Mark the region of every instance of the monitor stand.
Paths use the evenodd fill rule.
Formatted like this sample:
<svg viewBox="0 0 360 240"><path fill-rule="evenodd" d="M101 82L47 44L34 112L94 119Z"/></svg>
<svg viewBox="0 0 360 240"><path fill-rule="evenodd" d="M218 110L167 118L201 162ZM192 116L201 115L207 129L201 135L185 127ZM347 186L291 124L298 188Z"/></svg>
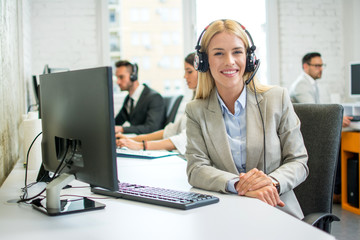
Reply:
<svg viewBox="0 0 360 240"><path fill-rule="evenodd" d="M35 199L32 203L32 206L36 209L50 216L54 216L72 213L94 210L103 209L105 208L105 204L99 203L84 197L80 199L71 200L65 199L60 200L60 191L70 182L75 179L75 176L67 173L63 173L48 184L46 188L46 208L42 203L43 200L39 199Z"/></svg>

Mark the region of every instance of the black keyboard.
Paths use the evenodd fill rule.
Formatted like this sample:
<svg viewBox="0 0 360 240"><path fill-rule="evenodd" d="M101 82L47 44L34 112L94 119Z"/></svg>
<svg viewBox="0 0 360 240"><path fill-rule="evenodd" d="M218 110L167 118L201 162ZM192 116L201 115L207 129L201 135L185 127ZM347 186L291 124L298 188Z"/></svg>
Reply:
<svg viewBox="0 0 360 240"><path fill-rule="evenodd" d="M153 204L163 206L185 210L203 206L219 202L219 198L209 195L192 192L186 192L161 188L125 183L119 183L119 191L111 191L101 188L97 187L93 187L91 190L93 193L105 195L131 200Z"/></svg>

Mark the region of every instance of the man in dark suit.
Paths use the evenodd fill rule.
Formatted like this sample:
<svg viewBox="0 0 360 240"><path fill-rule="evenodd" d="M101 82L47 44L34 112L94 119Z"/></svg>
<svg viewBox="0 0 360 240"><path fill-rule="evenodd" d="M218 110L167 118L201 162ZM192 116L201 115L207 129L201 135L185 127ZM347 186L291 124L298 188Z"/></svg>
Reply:
<svg viewBox="0 0 360 240"><path fill-rule="evenodd" d="M132 64L125 60L121 60L115 63L116 70L117 83L122 91L127 91L130 93L125 98L123 106L115 119L115 132L141 134L153 132L162 128L165 118L165 107L163 98L159 93L144 84L140 84L138 80L138 68L137 64Z"/></svg>

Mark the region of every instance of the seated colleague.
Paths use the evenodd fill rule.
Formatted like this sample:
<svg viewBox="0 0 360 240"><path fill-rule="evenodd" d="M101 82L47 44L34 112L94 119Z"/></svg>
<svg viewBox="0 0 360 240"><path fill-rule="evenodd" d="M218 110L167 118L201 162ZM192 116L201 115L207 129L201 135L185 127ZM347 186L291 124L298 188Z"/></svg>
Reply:
<svg viewBox="0 0 360 240"><path fill-rule="evenodd" d="M314 52L305 54L302 60L302 65L303 71L293 84L291 85L289 93L293 103L320 103L318 86L316 81L321 78L322 75L323 65L324 67L321 57L320 53Z"/></svg>
<svg viewBox="0 0 360 240"><path fill-rule="evenodd" d="M129 93L125 100L122 108L115 118L115 125L116 123L115 132L118 133L130 133L141 134L155 131L161 128L165 120L165 105L162 96L157 92L149 87L145 84L141 85L138 80L138 68L137 64L132 64L125 60L116 61L116 71L117 83L122 91L128 91Z"/></svg>
<svg viewBox="0 0 360 240"><path fill-rule="evenodd" d="M316 52L311 52L304 55L302 59L302 65L303 71L297 79L290 88L290 95L292 102L297 103L321 103L319 93L317 82L321 77L323 68L324 65L320 53ZM349 127L352 117L344 116L343 121L342 127Z"/></svg>
<svg viewBox="0 0 360 240"><path fill-rule="evenodd" d="M136 150L140 150L146 148L146 150L173 150L177 149L183 156L185 154L186 146L186 116L185 114L174 123L170 123L162 130L157 131L149 134L144 134L129 138L121 134L120 133L116 135L117 139L116 142L118 147L126 147L130 149ZM195 91L197 84L197 73L193 67L194 57L195 53L190 53L185 59L184 67L185 71L184 77L186 81L189 88Z"/></svg>
<svg viewBox="0 0 360 240"><path fill-rule="evenodd" d="M210 24L202 35L200 46L196 46L202 59L205 59L205 64L200 65L199 79L195 99L186 105L187 123L186 129L187 139L186 155L188 181L192 186L209 190L230 193L256 198L272 206L279 206L281 210L299 218L303 218L303 214L293 190L308 177L307 153L300 130L300 121L295 113L286 89L276 86L262 86L255 76L249 84L244 84L256 71L256 67L250 65L256 58L253 53L254 46L249 46L247 35L240 24L232 20L219 20ZM266 131L266 145L263 144L263 123ZM264 151L266 156L266 175L264 171Z"/></svg>
<svg viewBox="0 0 360 240"><path fill-rule="evenodd" d="M316 52L311 52L306 54L305 54L302 60L302 64L303 72L292 85L290 89L290 95L293 102L298 103L321 103L317 83L318 79L320 79L322 75L323 66L324 66L320 53ZM337 169L335 183L333 201L335 203L341 203L341 164L337 164ZM343 116L342 127L348 127L350 124L353 117L347 116ZM339 155L338 163L340 163L341 159Z"/></svg>

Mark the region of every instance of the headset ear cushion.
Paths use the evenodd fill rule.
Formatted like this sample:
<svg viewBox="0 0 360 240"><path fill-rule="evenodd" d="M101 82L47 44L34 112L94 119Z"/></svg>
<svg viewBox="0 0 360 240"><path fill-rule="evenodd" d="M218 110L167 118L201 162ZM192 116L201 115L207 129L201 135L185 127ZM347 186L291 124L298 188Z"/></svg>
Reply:
<svg viewBox="0 0 360 240"><path fill-rule="evenodd" d="M130 76L130 79L132 82L137 80L138 78L138 72L137 74L138 70L138 66L135 62L132 66L132 72Z"/></svg>
<svg viewBox="0 0 360 240"><path fill-rule="evenodd" d="M130 76L130 79L132 82L136 80L136 78L132 73Z"/></svg>
<svg viewBox="0 0 360 240"><path fill-rule="evenodd" d="M246 65L245 72L253 72L255 69L255 60L253 54L249 53L247 54Z"/></svg>
<svg viewBox="0 0 360 240"><path fill-rule="evenodd" d="M206 72L209 68L208 58L206 53L202 52L197 52L197 53L194 60L194 67L197 71L202 72Z"/></svg>

